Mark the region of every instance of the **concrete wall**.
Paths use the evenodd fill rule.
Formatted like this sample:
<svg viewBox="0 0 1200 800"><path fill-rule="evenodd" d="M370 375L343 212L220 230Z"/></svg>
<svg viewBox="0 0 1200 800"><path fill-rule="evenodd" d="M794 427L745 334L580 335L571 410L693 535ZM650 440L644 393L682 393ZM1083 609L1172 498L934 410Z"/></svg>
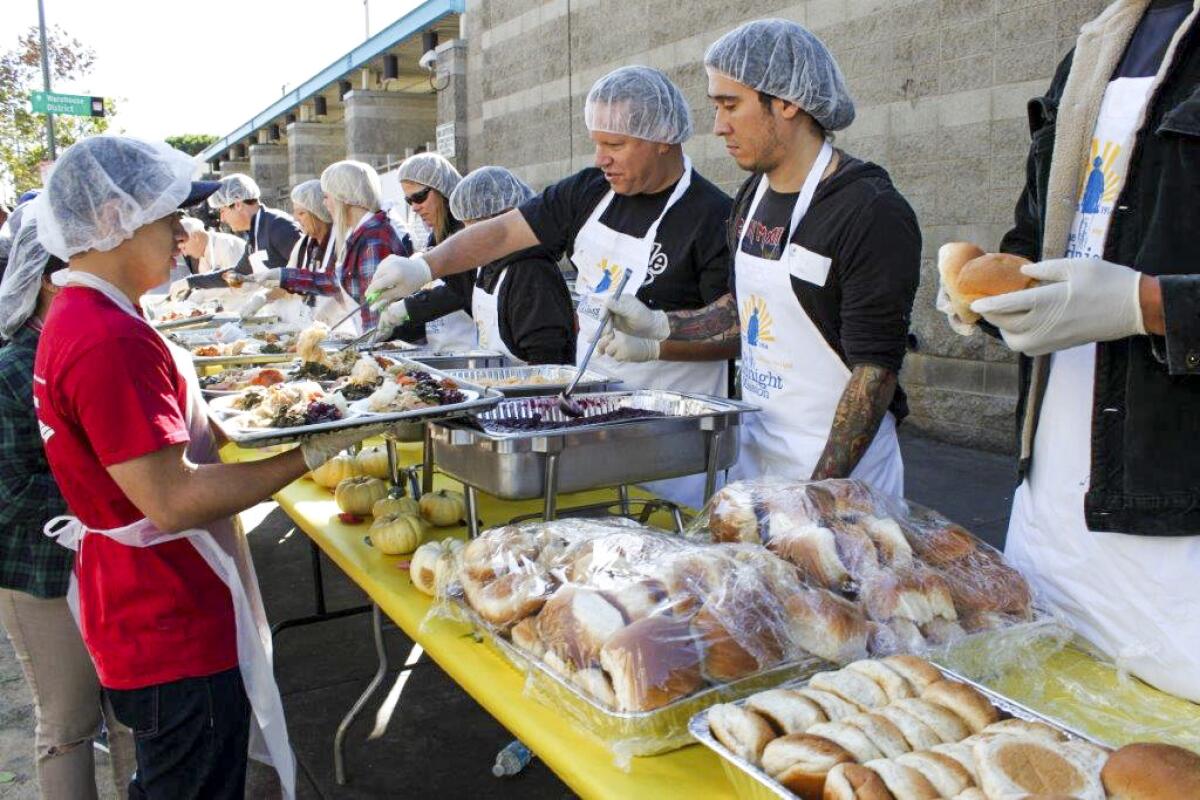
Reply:
<svg viewBox="0 0 1200 800"><path fill-rule="evenodd" d="M434 139L437 116L438 97L431 93L426 95L392 92L355 90L345 95L345 138L346 158L360 160L378 167L403 158L406 152Z"/></svg>
<svg viewBox="0 0 1200 800"><path fill-rule="evenodd" d="M294 186L306 180L318 178L325 167L332 163L346 158L346 147L343 123L297 121L287 126L288 154L289 186Z"/></svg>
<svg viewBox="0 0 1200 800"><path fill-rule="evenodd" d="M290 188L287 146L279 144L260 144L252 144L249 148L250 174L259 185L263 200L267 205L278 207L281 201L289 196Z"/></svg>
<svg viewBox="0 0 1200 800"><path fill-rule="evenodd" d="M248 160L227 160L219 162L219 176L223 178L236 173L245 174L249 175L251 171L250 161Z"/></svg>
<svg viewBox="0 0 1200 800"><path fill-rule="evenodd" d="M693 106L697 134L686 148L700 171L732 194L744 177L711 133L712 111L705 98L704 49L723 33L748 19L781 16L801 22L822 37L838 59L859 107L856 123L838 136L838 146L885 166L918 213L924 234L922 281L912 321L919 349L910 355L903 379L912 401L911 424L948 440L1003 450L1011 448L1015 397L1015 363L1007 350L978 335L968 339L956 336L933 309L936 250L943 242L966 238L993 249L1008 226L1024 176L1024 158L1028 145L1025 103L1045 89L1058 61L1072 45L1079 26L1108 6L1108 0L792 0L648 0L638 3L609 0L569 0L538 0L467 0L469 166L493 163L508 165L537 188L591 162L591 150L582 119L583 100L592 81L615 67L639 62L663 69L678 83Z"/></svg>

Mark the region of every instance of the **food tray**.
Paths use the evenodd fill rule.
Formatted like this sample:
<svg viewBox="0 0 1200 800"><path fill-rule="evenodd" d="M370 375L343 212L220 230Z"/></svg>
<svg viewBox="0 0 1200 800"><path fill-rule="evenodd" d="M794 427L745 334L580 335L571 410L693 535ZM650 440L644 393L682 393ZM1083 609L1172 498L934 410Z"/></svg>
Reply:
<svg viewBox="0 0 1200 800"><path fill-rule="evenodd" d="M273 315L248 317L244 319L234 312L217 312L195 317L187 317L171 320L165 322L151 323L158 331L166 331L187 328L197 328L218 327L230 322L238 322L244 324L271 324L279 321L278 317Z"/></svg>
<svg viewBox="0 0 1200 800"><path fill-rule="evenodd" d="M266 354L261 353L255 354L244 353L236 355L192 356L193 363L198 367L217 366L240 366L274 364L298 360L295 352L290 353Z"/></svg>
<svg viewBox="0 0 1200 800"><path fill-rule="evenodd" d="M546 395L557 395L571 383L577 371L573 365L542 365L538 366L515 366L474 369L450 370L456 379L488 385L490 381L515 380L515 383L490 386L508 397L520 397ZM577 392L608 392L623 382L619 379L610 377L594 371L586 371L576 386Z"/></svg>
<svg viewBox="0 0 1200 800"><path fill-rule="evenodd" d="M372 353L389 357L417 361L432 368L445 370L456 369L479 369L497 367L502 367L508 364L508 358L499 352L484 350L475 350L459 352L438 351L422 347L400 348L389 346L385 348L374 348L364 347L359 350L368 350Z"/></svg>
<svg viewBox="0 0 1200 800"><path fill-rule="evenodd" d="M666 416L586 424L568 428L512 432L491 431L486 428L493 420L527 418L538 412L546 419L565 420L553 396L504 400L493 410L477 415L470 421L439 422L430 427L435 460L440 470L477 489L507 500L545 497L549 458L554 459L557 492L564 493L705 473L712 465L715 470L726 469L736 461L739 450L738 426L742 414L758 411L756 406L728 399L656 390L591 394L579 399L587 404L587 416L627 407L661 412Z"/></svg>
<svg viewBox="0 0 1200 800"><path fill-rule="evenodd" d="M195 330L184 330L176 331L170 334L171 338L185 347L189 348L211 344L225 344L227 340L217 339L215 335L221 329L217 326L210 326ZM299 326L280 323L268 324L239 325L248 338L258 340L259 336L269 334L297 337L300 332Z"/></svg>
<svg viewBox="0 0 1200 800"><path fill-rule="evenodd" d="M688 724L690 736L720 756L723 770L741 800L796 800L797 796L769 776L760 768L730 751L712 735L707 720L708 708L694 715ZM1000 711L1011 717L1043 723L1060 731L1073 739L1085 741L1112 750L1111 745L1087 735L1061 722L1045 716L953 671L938 666L945 677L970 685L986 696ZM798 680L789 680L779 688L801 688L811 675Z"/></svg>
<svg viewBox="0 0 1200 800"><path fill-rule="evenodd" d="M780 665L720 686L711 686L654 710L645 712L620 712L604 706L548 667L493 631L459 596L451 599L456 609L475 630L477 637L512 666L527 676L525 693L552 708L559 710L609 747L621 762L633 756L650 756L675 750L690 744L689 720L712 705L732 701L784 682L804 680L819 671L832 668L831 664L815 657L802 661Z"/></svg>
<svg viewBox="0 0 1200 800"><path fill-rule="evenodd" d="M397 412L367 414L330 422L286 428L242 429L228 425L221 412L229 398L219 398L210 405L210 418L227 439L242 447L259 448L293 442L309 435L360 428L390 426L396 423L418 423L455 416L488 408L503 399L499 393L484 387L456 381L464 392L474 396L461 403ZM437 377L448 378L452 376L404 358L395 358L400 365L410 368L422 369Z"/></svg>
<svg viewBox="0 0 1200 800"><path fill-rule="evenodd" d="M183 328L194 327L210 326L218 316L217 312L191 317L183 317L160 322L151 322L152 326L159 331L166 331Z"/></svg>

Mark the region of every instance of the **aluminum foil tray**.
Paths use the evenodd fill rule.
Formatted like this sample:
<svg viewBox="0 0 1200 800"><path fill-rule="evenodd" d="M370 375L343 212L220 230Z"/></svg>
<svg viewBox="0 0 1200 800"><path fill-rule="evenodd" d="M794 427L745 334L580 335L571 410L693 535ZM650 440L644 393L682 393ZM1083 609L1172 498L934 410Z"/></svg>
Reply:
<svg viewBox="0 0 1200 800"><path fill-rule="evenodd" d="M693 716L687 726L691 737L720 756L723 769L740 800L796 800L796 795L770 777L760 768L730 751L713 736L709 728L707 708ZM946 677L972 686L984 694L1005 716L1044 723L1060 731L1071 738L1088 742L1112 750L1108 743L1098 740L1003 696L980 684L942 667L938 667ZM807 684L808 676L799 680L791 680L781 684L779 688L801 688Z"/></svg>
<svg viewBox="0 0 1200 800"><path fill-rule="evenodd" d="M574 378L577 370L573 365L552 365L530 366L526 365L477 369L450 370L450 374L465 381L492 387L507 397L519 397L549 395L556 395L566 388ZM575 388L579 392L608 392L623 382L619 379L610 377L597 372L586 371Z"/></svg>
<svg viewBox="0 0 1200 800"><path fill-rule="evenodd" d="M578 398L577 402L583 411L583 418L574 418L567 415L560 408L556 397L540 397L506 400L490 411L476 416L480 427L487 432L507 437L538 436L559 433L581 433L622 425L670 419L714 417L756 408L733 400L657 390L640 390L629 392L614 392L594 394ZM617 420L605 420L586 425L586 420L626 409L649 411L650 415ZM543 424L536 429L515 431L503 428L504 421L539 418Z"/></svg>
<svg viewBox="0 0 1200 800"><path fill-rule="evenodd" d="M438 351L422 347L400 348L389 346L381 348L359 348L369 351L373 354L383 355L393 358L401 358L416 361L433 368L445 370L456 369L477 369L507 366L508 358L499 352L484 350L476 350L457 352Z"/></svg>

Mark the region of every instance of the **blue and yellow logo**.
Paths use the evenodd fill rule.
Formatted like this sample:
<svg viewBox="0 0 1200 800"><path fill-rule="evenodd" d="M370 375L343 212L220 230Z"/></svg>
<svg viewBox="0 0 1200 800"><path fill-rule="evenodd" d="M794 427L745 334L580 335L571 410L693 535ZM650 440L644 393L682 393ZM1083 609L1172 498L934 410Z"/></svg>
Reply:
<svg viewBox="0 0 1200 800"><path fill-rule="evenodd" d="M773 330L773 320L767 308L766 302L760 296L752 295L742 303L741 312L742 323L745 337L748 344L753 347L761 347L774 341Z"/></svg>
<svg viewBox="0 0 1200 800"><path fill-rule="evenodd" d="M1099 213L1102 203L1111 206L1116 200L1120 186L1120 178L1115 168L1115 163L1122 150L1120 145L1111 141L1105 141L1102 145L1098 139L1092 139L1088 164L1085 170L1086 177L1081 191L1080 212L1087 214Z"/></svg>
<svg viewBox="0 0 1200 800"><path fill-rule="evenodd" d="M596 294L602 294L608 291L617 282L617 278L620 272L620 266L616 264L611 263L605 258L598 263L599 268L603 271L603 275L596 285L591 291Z"/></svg>

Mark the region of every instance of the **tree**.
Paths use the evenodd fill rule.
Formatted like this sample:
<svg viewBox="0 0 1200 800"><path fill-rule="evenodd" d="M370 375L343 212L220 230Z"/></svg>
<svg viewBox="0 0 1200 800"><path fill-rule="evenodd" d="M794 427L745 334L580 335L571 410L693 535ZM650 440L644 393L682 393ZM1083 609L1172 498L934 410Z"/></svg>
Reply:
<svg viewBox="0 0 1200 800"><path fill-rule="evenodd" d="M165 141L169 145L190 155L195 156L217 140L219 136L208 134L183 134L179 135L166 137Z"/></svg>
<svg viewBox="0 0 1200 800"><path fill-rule="evenodd" d="M29 111L29 93L42 88L40 35L35 25L19 38L16 47L0 56L0 184L8 183L19 193L41 185L40 164L49 157L45 134L45 117ZM46 32L52 85L62 82L79 80L90 74L96 59L95 51L56 25ZM60 151L80 138L105 131L116 108L111 100L105 99L106 117L55 116L55 140Z"/></svg>

